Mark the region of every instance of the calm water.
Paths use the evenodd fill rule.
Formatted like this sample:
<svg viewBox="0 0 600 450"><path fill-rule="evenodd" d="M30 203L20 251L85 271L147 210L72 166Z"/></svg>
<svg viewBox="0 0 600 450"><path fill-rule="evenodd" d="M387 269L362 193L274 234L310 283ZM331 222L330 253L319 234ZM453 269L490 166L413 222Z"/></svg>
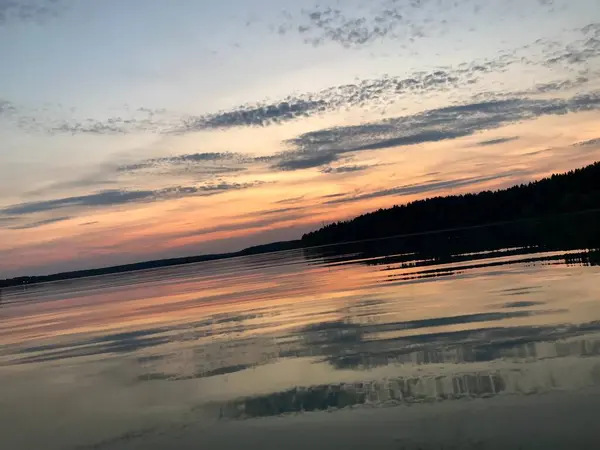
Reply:
<svg viewBox="0 0 600 450"><path fill-rule="evenodd" d="M568 232L554 224L547 233L536 229L508 233L504 228L470 230L288 252L3 290L0 301L0 431L3 450L24 449L311 448L600 448L597 420L600 408L600 256L591 247L599 236L595 221L585 232Z"/></svg>

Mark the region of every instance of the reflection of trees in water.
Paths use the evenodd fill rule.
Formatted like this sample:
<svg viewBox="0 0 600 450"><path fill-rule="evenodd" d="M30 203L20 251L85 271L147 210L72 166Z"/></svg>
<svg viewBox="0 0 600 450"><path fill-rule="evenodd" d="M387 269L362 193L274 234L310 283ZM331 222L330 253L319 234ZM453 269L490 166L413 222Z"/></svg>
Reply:
<svg viewBox="0 0 600 450"><path fill-rule="evenodd" d="M502 394L535 394L553 389L570 388L568 381L556 379L551 370L539 375L532 381L525 370L505 370L493 372L477 372L448 375L432 375L417 377L400 377L377 381L321 385L303 388L299 387L280 392L240 399L219 405L219 417L223 419L237 419L274 416L285 414L346 408L358 405L384 406L443 401L465 398L488 398ZM600 363L596 363L585 375L588 386L600 386Z"/></svg>
<svg viewBox="0 0 600 450"><path fill-rule="evenodd" d="M393 364L417 364L483 362L506 358L534 358L540 347L544 347L544 354L562 355L558 350L554 352L546 348L562 345L560 340L600 331L600 322L577 325L549 326L492 327L448 332L431 333L431 328L450 325L499 321L509 318L518 318L554 312L548 311L519 309L514 311L483 313L391 323L357 323L350 316L337 321L307 326L296 333L296 345L289 350L280 352L280 357L321 357L335 368L358 370ZM417 333L395 338L381 339L380 333L412 331ZM589 347L590 354L600 354L600 349L596 343ZM425 333L418 333L419 329L427 329Z"/></svg>
<svg viewBox="0 0 600 450"><path fill-rule="evenodd" d="M184 356L189 369L185 370L178 366L178 358L173 359L166 356L145 366L139 377L140 381L161 379L174 381L178 380L226 375L274 362L282 358L315 358L340 370L367 370L388 365L456 364L489 362L502 359L519 360L530 360L571 356L583 357L600 355L600 339L576 337L589 333L600 332L599 322L567 327L532 327L492 328L432 334L420 334L394 339L380 340L370 339L371 332L380 330L376 325L352 323L346 320L340 321L307 326L295 335L284 335L288 343L283 344L276 338L267 336L198 345L191 356Z"/></svg>
<svg viewBox="0 0 600 450"><path fill-rule="evenodd" d="M590 357L600 357L600 338L578 338L581 334L600 331L600 322L567 327L559 331L555 328L531 327L479 330L410 337L394 342L367 341L366 326L342 321L305 327L301 339L301 348L294 350L294 357L319 356L337 369L364 370L392 364L403 365L449 364L456 368L465 363L489 362L495 360L513 361L527 364L511 368L455 374L396 377L355 383L343 383L294 388L279 392L239 399L219 405L219 418L234 419L273 416L284 414L344 408L356 405L395 405L466 398L489 398L503 393L518 394L534 394L548 390L571 387L570 371L555 374L549 366L541 366L541 370L529 371L530 363L546 359L570 357L584 358L585 363L578 368L579 379L590 385L600 385L600 364ZM396 347L402 341L402 348Z"/></svg>
<svg viewBox="0 0 600 450"><path fill-rule="evenodd" d="M584 357L600 355L600 339L581 339L573 341L542 341L518 342L504 341L484 343L467 343L437 347L428 346L417 349L409 349L383 348L370 352L359 352L352 354L339 354L326 357L326 361L337 369L346 370L366 370L392 364L411 364L415 365L438 364L453 364L487 362L503 359L522 360L531 359L565 357L569 356Z"/></svg>
<svg viewBox="0 0 600 450"><path fill-rule="evenodd" d="M488 258L503 249L517 249L502 254L524 254L542 251L563 251L582 250L580 255L563 257L563 261L568 264L598 265L600 261L600 236L597 231L600 227L600 211L589 212L530 221L490 225L474 228L428 233L376 240L309 248L303 250L305 258L310 260L319 259L329 263L380 265L398 265L398 267L416 267ZM472 255L481 251L483 255Z"/></svg>
<svg viewBox="0 0 600 450"><path fill-rule="evenodd" d="M105 354L120 354L136 352L140 370L137 376L138 381L161 380L177 380L221 376L238 372L274 362L281 358L314 358L341 370L365 370L381 366L397 364L451 364L492 361L504 358L521 359L573 356L579 357L600 355L600 341L581 339L575 343L566 339L600 331L600 321L576 326L540 327L484 328L451 332L431 333L431 328L459 324L492 322L514 317L525 317L545 311L526 311L527 304L515 311L504 311L390 323L376 323L372 319L382 312L380 300L367 300L343 307L338 311L342 317L337 321L310 325L298 330L278 334L249 337L237 336L233 339L213 339L227 331L234 336L260 324L250 322L261 318L264 311L253 311L242 314L222 314L174 329L165 327L113 334L74 342L56 343L15 349L15 363L23 364ZM152 348L178 341L183 344L179 351L168 353L156 353ZM380 333L410 330L411 335L394 338L381 339Z"/></svg>

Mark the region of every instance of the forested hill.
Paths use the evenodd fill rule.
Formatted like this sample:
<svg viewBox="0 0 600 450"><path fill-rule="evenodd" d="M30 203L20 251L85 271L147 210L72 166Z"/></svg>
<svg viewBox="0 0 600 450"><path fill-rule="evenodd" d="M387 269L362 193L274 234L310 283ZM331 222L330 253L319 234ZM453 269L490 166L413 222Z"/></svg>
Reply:
<svg viewBox="0 0 600 450"><path fill-rule="evenodd" d="M490 223L515 220L594 209L600 208L600 161L588 166L562 174L558 174L524 185L518 185L507 189L495 191L484 191L479 193L430 198L362 215L348 221L333 223L313 232L305 234L302 238L302 243L306 246L320 245L422 232L481 225Z"/></svg>

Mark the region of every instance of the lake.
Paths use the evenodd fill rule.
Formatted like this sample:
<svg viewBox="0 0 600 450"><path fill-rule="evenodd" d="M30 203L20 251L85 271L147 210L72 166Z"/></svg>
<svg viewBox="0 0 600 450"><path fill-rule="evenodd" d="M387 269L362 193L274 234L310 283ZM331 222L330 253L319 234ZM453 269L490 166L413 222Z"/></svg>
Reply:
<svg viewBox="0 0 600 450"><path fill-rule="evenodd" d="M54 449L235 449L240 448L525 449L600 449L597 418L600 413L600 269L598 213L524 225L500 225L228 259L190 265L4 289L0 295L0 433L3 450Z"/></svg>

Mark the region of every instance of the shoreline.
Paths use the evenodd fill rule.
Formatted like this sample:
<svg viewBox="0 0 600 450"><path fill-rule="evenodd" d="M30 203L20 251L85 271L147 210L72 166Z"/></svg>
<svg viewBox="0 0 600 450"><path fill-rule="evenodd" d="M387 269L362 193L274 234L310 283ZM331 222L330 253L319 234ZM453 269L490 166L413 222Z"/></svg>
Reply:
<svg viewBox="0 0 600 450"><path fill-rule="evenodd" d="M17 287L24 287L43 284L102 276L123 274L175 267L260 255L276 254L288 251L319 248L325 248L360 243L375 242L390 239L398 239L480 229L497 226L514 225L523 223L538 222L545 220L600 212L599 208L547 215L461 227L447 228L427 231L370 238L356 241L348 241L319 245L303 245L301 240L284 241L249 247L236 252L217 254L202 255L146 261L123 265L66 272L44 275L24 276L0 280L0 290Z"/></svg>

